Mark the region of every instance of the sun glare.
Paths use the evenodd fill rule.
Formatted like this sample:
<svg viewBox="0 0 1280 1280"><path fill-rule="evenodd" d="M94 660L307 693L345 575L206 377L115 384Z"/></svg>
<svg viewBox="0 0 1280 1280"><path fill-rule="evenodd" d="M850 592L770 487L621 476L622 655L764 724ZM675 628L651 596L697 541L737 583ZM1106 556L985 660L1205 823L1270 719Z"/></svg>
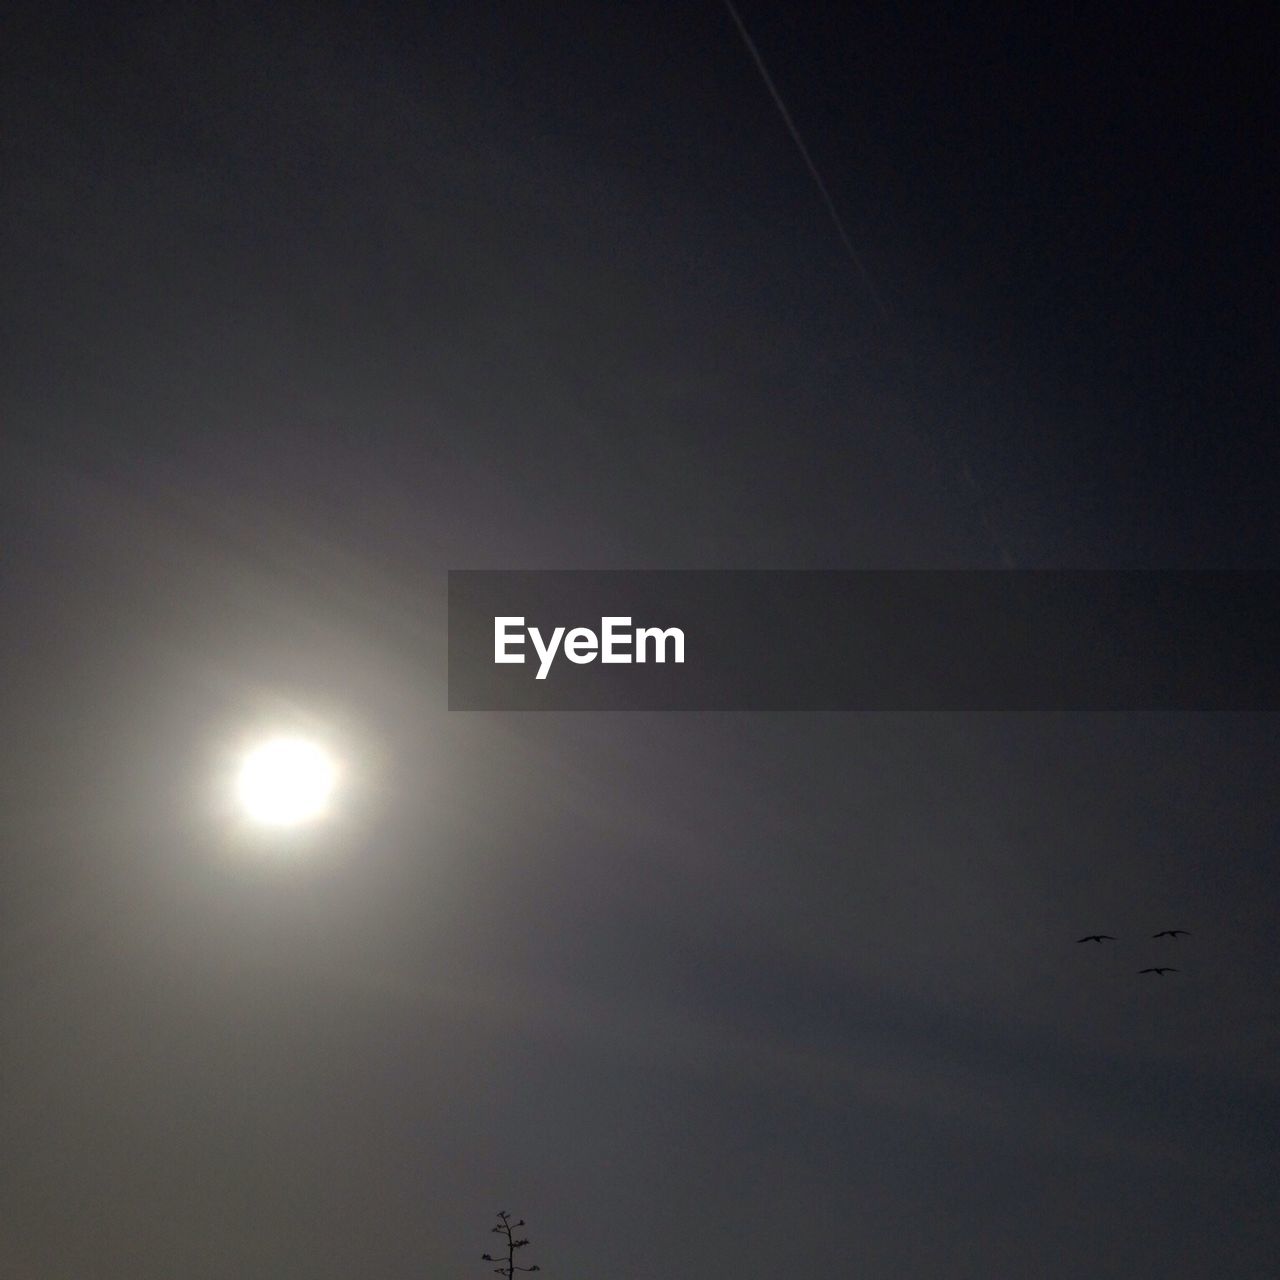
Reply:
<svg viewBox="0 0 1280 1280"><path fill-rule="evenodd" d="M327 811L337 776L336 764L321 747L303 738L279 737L268 741L251 750L242 761L237 778L236 792L241 808L255 822L272 826L294 826L319 818Z"/></svg>

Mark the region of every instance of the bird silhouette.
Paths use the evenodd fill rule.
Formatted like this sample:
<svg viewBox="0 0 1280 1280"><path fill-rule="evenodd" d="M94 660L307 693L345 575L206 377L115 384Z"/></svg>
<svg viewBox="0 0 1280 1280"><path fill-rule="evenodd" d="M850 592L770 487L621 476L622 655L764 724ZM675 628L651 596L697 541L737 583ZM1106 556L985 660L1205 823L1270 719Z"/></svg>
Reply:
<svg viewBox="0 0 1280 1280"><path fill-rule="evenodd" d="M1089 935L1077 940L1077 943L1082 943L1088 941L1094 941L1100 943L1104 940L1118 940L1110 935Z"/></svg>
<svg viewBox="0 0 1280 1280"><path fill-rule="evenodd" d="M1151 936L1158 938L1167 936L1175 939L1179 936L1190 936L1189 931L1181 929L1168 929Z"/></svg>
<svg viewBox="0 0 1280 1280"><path fill-rule="evenodd" d="M1137 971L1141 974L1154 973L1161 976L1168 972L1180 972L1176 968L1167 967L1152 967Z"/></svg>

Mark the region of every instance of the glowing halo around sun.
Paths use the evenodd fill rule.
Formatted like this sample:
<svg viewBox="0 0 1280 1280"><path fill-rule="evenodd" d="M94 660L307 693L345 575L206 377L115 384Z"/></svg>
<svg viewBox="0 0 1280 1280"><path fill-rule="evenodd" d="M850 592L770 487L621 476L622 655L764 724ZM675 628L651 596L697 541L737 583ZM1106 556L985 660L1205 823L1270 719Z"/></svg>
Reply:
<svg viewBox="0 0 1280 1280"><path fill-rule="evenodd" d="M338 776L337 765L331 756L315 742L301 737L281 736L264 741L247 751L240 763L235 782L235 795L240 809L253 823L274 827L293 827L316 821L328 812Z"/></svg>

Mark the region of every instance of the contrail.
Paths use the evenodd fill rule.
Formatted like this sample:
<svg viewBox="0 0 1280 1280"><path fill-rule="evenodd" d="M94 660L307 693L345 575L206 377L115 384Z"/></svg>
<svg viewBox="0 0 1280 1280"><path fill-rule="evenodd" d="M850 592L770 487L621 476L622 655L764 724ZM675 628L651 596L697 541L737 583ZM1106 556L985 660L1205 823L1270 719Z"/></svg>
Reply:
<svg viewBox="0 0 1280 1280"><path fill-rule="evenodd" d="M887 319L889 312L868 270L854 246L845 224L824 180L803 139L736 7L731 0L723 0L729 13L820 193L846 251L859 272L879 311Z"/></svg>
<svg viewBox="0 0 1280 1280"><path fill-rule="evenodd" d="M889 309L855 246L831 194L733 1L724 0L725 7L785 124L824 202L846 252L859 273L882 318L887 322L892 320ZM1005 569L1014 569L1018 564L1001 537L992 518L989 496L984 496L966 460L948 447L944 441L929 438L916 428L916 435L963 479L971 493L978 495L978 501L974 505L984 532L998 554Z"/></svg>

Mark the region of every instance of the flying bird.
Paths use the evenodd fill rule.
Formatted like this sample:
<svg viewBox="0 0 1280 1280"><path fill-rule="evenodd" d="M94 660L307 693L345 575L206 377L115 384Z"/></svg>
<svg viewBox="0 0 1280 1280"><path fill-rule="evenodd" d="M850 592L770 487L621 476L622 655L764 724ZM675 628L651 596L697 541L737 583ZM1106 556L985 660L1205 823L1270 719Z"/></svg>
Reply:
<svg viewBox="0 0 1280 1280"><path fill-rule="evenodd" d="M1154 973L1161 976L1168 972L1180 972L1176 968L1166 967L1152 967L1137 971L1141 974Z"/></svg>
<svg viewBox="0 0 1280 1280"><path fill-rule="evenodd" d="M1089 935L1077 940L1077 943L1082 943L1088 941L1094 941L1100 943L1104 940L1118 940L1110 935Z"/></svg>
<svg viewBox="0 0 1280 1280"><path fill-rule="evenodd" d="M1165 930L1153 935L1153 939L1167 936L1175 939L1179 936L1190 936L1189 931L1178 929Z"/></svg>

